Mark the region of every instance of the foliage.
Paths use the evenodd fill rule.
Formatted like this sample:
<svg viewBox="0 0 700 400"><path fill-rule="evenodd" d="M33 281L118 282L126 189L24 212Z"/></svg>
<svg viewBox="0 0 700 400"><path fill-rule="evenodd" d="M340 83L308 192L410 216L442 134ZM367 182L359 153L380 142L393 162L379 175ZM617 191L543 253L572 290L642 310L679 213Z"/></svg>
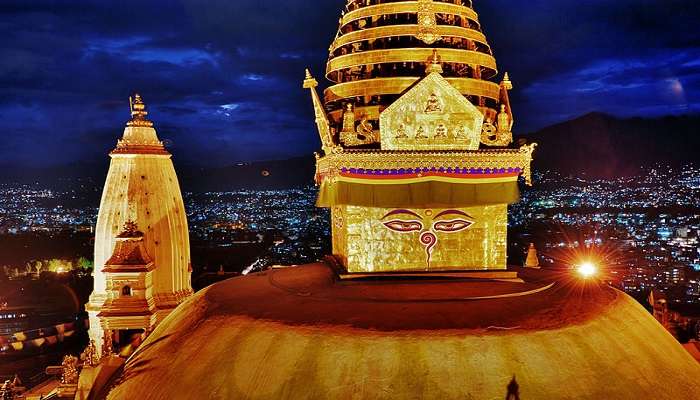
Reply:
<svg viewBox="0 0 700 400"><path fill-rule="evenodd" d="M80 257L77 261L77 268L78 268L85 271L92 271L94 267L94 262L84 257Z"/></svg>

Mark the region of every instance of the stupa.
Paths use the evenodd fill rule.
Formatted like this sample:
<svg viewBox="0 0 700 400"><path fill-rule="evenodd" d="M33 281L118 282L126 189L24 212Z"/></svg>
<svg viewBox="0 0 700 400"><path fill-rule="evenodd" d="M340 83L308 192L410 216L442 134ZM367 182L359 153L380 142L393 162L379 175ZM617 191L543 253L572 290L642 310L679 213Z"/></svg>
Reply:
<svg viewBox="0 0 700 400"><path fill-rule="evenodd" d="M131 100L131 119L127 124L122 138L110 155L111 163L107 176L99 209L95 240L95 257L94 290L86 307L90 318L90 335L100 351L103 343L110 341L119 347L126 346L130 336L151 330L185 299L192 294L190 278L191 270L188 226L181 192L170 154L159 139L151 121L147 119L146 107L140 95L136 94ZM106 342L104 335L111 336Z"/></svg>
<svg viewBox="0 0 700 400"><path fill-rule="evenodd" d="M601 283L543 269L506 266L507 207L519 197L519 180L531 184L530 164L535 144L512 147L513 114L507 97L512 85L506 75L496 84L497 66L470 0L430 1L349 0L332 47L326 76L334 83L322 99L316 91L317 82L308 71L303 87L310 89L323 150L317 156L318 205L332 210L333 255L316 264L270 270L214 284L195 295L164 320L130 359L108 393L108 399L189 399L193 398L258 399L700 399L700 366L635 300Z"/></svg>

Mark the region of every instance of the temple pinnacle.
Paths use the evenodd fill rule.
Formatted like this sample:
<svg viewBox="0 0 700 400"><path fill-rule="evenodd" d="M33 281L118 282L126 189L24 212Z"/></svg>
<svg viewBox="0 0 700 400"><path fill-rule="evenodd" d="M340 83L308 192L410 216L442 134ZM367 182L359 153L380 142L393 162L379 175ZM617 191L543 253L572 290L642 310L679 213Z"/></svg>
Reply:
<svg viewBox="0 0 700 400"><path fill-rule="evenodd" d="M303 88L305 89L309 89L314 88L318 86L318 83L315 79L311 74L310 70L307 68L305 71L305 79L303 83Z"/></svg>
<svg viewBox="0 0 700 400"><path fill-rule="evenodd" d="M149 114L146 110L146 106L140 94L136 93L129 98L130 106L130 110L132 118L126 126L131 126L152 127L154 124L145 117Z"/></svg>

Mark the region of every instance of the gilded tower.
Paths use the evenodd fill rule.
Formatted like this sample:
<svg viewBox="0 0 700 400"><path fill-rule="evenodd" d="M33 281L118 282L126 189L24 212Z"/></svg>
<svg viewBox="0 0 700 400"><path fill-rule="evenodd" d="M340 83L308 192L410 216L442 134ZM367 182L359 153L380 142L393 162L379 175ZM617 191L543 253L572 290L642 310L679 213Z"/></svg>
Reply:
<svg viewBox="0 0 700 400"><path fill-rule="evenodd" d="M518 182L521 177L530 185L530 166L535 144L512 148L513 114L507 94L513 87L507 73L498 80L496 61L469 0L439 1L425 0L402 2L356 0L348 2L330 51L325 77L333 83L325 90L324 102L316 92L317 82L308 71L303 87L311 89L323 152L317 156L317 182L320 186L319 206L331 208L333 229L333 253L348 273L397 271L506 270L507 207L519 199Z"/></svg>
<svg viewBox="0 0 700 400"><path fill-rule="evenodd" d="M130 100L132 118L127 124L122 138L110 155L111 163L104 188L96 226L94 288L87 307L90 318L90 336L99 345L108 341L124 346L130 334L149 331L192 293L190 278L191 271L188 226L181 192L170 154L159 139L151 121L147 119L146 105L138 94Z"/></svg>

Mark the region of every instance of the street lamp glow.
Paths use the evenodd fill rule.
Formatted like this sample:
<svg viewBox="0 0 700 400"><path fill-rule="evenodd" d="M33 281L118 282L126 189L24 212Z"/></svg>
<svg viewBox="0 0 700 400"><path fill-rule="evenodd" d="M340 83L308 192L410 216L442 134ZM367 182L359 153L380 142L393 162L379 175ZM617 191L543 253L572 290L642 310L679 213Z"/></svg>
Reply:
<svg viewBox="0 0 700 400"><path fill-rule="evenodd" d="M587 279L592 277L597 274L598 270L598 268L594 263L590 262L584 262L578 266L577 271L584 279Z"/></svg>

